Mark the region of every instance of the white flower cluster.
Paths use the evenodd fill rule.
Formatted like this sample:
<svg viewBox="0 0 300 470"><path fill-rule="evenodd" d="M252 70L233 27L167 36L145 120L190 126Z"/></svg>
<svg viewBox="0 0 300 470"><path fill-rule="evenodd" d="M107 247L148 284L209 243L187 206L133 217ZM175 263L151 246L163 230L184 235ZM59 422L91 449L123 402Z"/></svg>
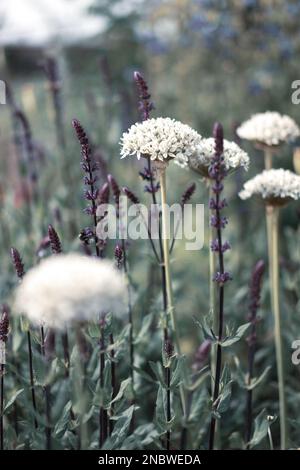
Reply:
<svg viewBox="0 0 300 470"><path fill-rule="evenodd" d="M300 136L300 129L293 119L286 115L282 115L277 112L266 111L268 112L255 114L248 120L241 124L237 131L238 136L241 138L263 144L269 146L276 146L286 142L294 140Z"/></svg>
<svg viewBox="0 0 300 470"><path fill-rule="evenodd" d="M190 156L188 164L190 168L199 173L203 176L208 176L208 169L215 154L215 142L214 138L203 138L199 144L197 148L197 152ZM223 155L224 159L224 163L228 171L236 169L242 167L246 170L248 170L249 164L249 158L248 154L241 149L237 144L224 139L224 151Z"/></svg>
<svg viewBox="0 0 300 470"><path fill-rule="evenodd" d="M126 295L126 283L123 276L116 270L110 262L76 254L58 255L46 259L27 273L16 292L15 309L18 314L25 314L31 322L38 325L44 324L52 328L62 329L71 322L92 319L97 319L98 314L111 312L115 315L126 311L125 305Z"/></svg>
<svg viewBox="0 0 300 470"><path fill-rule="evenodd" d="M200 143L201 137L197 132L187 125L173 119L161 117L147 120L141 123L136 123L129 128L128 132L124 133L121 139L121 158L131 155L136 155L139 160L141 156L150 158L152 160L166 161L175 158L181 161L188 161L189 156L194 153L198 144Z"/></svg>
<svg viewBox="0 0 300 470"><path fill-rule="evenodd" d="M244 200L256 195L261 197L268 202L273 200L287 200L292 199L296 200L300 198L300 176L299 176L288 170L280 169L273 169L269 170L264 170L264 171L245 183L243 189L239 194L240 198Z"/></svg>

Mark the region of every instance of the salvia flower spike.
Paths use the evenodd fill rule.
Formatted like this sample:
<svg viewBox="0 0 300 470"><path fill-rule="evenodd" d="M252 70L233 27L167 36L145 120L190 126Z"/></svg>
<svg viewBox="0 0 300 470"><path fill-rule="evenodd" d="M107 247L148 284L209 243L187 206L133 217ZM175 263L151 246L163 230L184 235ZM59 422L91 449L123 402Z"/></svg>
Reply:
<svg viewBox="0 0 300 470"><path fill-rule="evenodd" d="M222 232L228 221L221 213L226 204L226 200L222 198L222 193L224 186L223 181L227 174L223 153L224 152L223 135L223 129L220 123L216 123L213 130L215 142L215 155L208 170L210 179L212 180L212 196L210 202L210 208L212 212L211 221L211 225L216 228L217 239L213 243L212 250L218 252L218 257L219 263L218 270L213 277L214 281L218 284L219 296L217 327L218 332L215 332L219 342L217 346L216 355L216 363L213 371L214 375L214 381L212 402L215 403L219 396L222 365L222 348L220 343L223 337L224 323L224 286L231 278L230 274L225 270L224 261L224 245L229 249L228 243L223 244L222 236ZM213 414L211 420L209 438L209 449L212 450L214 446L216 419Z"/></svg>
<svg viewBox="0 0 300 470"><path fill-rule="evenodd" d="M48 234L50 242L51 249L53 254L58 254L62 252L62 248L60 239L56 231L52 225L49 225L48 230Z"/></svg>
<svg viewBox="0 0 300 470"><path fill-rule="evenodd" d="M19 279L22 279L25 273L24 266L21 256L19 252L16 248L11 248L11 256L14 267L17 275Z"/></svg>
<svg viewBox="0 0 300 470"><path fill-rule="evenodd" d="M81 146L81 166L85 174L84 179L84 184L87 188L84 192L84 196L87 201L89 201L89 205L85 209L84 211L93 218L94 230L94 234L93 236L95 244L96 254L99 258L101 254L98 244L98 238L96 234L97 220L96 212L97 210L97 205L98 191L96 188L95 184L97 180L96 169L97 171L97 164L92 161L91 149L87 135L84 129L81 124L77 119L73 119L72 124L74 129L76 133L77 138Z"/></svg>
<svg viewBox="0 0 300 470"><path fill-rule="evenodd" d="M139 109L141 113L142 119L145 120L149 119L150 115L150 113L154 108L154 104L150 101L151 95L150 96L148 85L146 81L139 71L135 71L134 74L134 79L136 83L139 95Z"/></svg>

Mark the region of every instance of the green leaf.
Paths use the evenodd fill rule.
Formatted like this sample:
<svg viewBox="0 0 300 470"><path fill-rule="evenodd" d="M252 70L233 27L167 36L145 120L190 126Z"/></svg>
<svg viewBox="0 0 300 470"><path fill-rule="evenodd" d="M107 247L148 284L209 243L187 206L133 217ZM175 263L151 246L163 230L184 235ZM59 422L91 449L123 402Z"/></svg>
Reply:
<svg viewBox="0 0 300 470"><path fill-rule="evenodd" d="M251 323L247 323L243 325L242 325L237 329L235 334L233 335L231 335L226 338L220 343L222 347L228 347L234 344L240 340L243 336L249 327L250 327Z"/></svg>
<svg viewBox="0 0 300 470"><path fill-rule="evenodd" d="M270 424L267 418L266 410L264 408L259 415L255 418L254 425L254 431L253 436L250 442L250 447L252 448L259 444L266 436L268 432L268 429Z"/></svg>
<svg viewBox="0 0 300 470"><path fill-rule="evenodd" d="M265 379L271 368L271 366L268 366L262 373L259 377L255 378L252 379L250 384L248 387L246 384L246 389L248 390L252 390L256 387Z"/></svg>
<svg viewBox="0 0 300 470"><path fill-rule="evenodd" d="M70 411L72 407L72 403L70 400L65 406L63 410L61 418L58 421L55 426L54 430L54 434L57 436L58 436L65 432L68 426L68 424L70 420Z"/></svg>
<svg viewBox="0 0 300 470"><path fill-rule="evenodd" d="M166 386L164 378L162 369L162 365L159 363L155 363L151 361L150 360L149 364L151 368L154 373L156 378L162 387L165 388Z"/></svg>
<svg viewBox="0 0 300 470"><path fill-rule="evenodd" d="M186 357L184 356L180 356L176 358L175 368L173 372L172 373L171 379L170 388L173 389L179 386L181 382L183 382L184 381L186 364Z"/></svg>
<svg viewBox="0 0 300 470"><path fill-rule="evenodd" d="M134 344L137 344L148 341L148 336L147 334L150 328L153 321L153 316L150 312L150 314L146 315L143 320L142 325L140 329L138 334L135 339Z"/></svg>
<svg viewBox="0 0 300 470"><path fill-rule="evenodd" d="M149 374L140 368L135 366L134 368L134 372L135 371L142 377L146 380L152 383L157 383Z"/></svg>
<svg viewBox="0 0 300 470"><path fill-rule="evenodd" d="M221 414L228 410L230 402L231 396L231 391L232 393L231 386L231 382L228 382L223 389L221 394L219 395L217 408L216 409L219 414Z"/></svg>
<svg viewBox="0 0 300 470"><path fill-rule="evenodd" d="M206 412L208 408L209 397L208 392L206 388L199 388L193 393L192 397L192 401L190 411L188 418L188 422L191 423L199 423L200 417L201 419L202 414Z"/></svg>
<svg viewBox="0 0 300 470"><path fill-rule="evenodd" d="M110 403L111 404L121 400L123 397L127 395L128 388L130 387L131 390L131 387L132 383L131 378L129 378L123 381L122 381L120 386L119 391L115 397Z"/></svg>
<svg viewBox="0 0 300 470"><path fill-rule="evenodd" d="M113 432L111 436L103 445L102 449L107 449L112 450L119 449L126 438L127 437L134 410L134 405L132 405L119 416L115 417L116 423Z"/></svg>
<svg viewBox="0 0 300 470"><path fill-rule="evenodd" d="M88 333L91 338L95 338L99 339L100 335L100 328L98 324L94 323L89 323L88 326Z"/></svg>
<svg viewBox="0 0 300 470"><path fill-rule="evenodd" d="M8 401L5 405L4 407L3 414L11 407L16 400L19 395L25 390L22 388L15 392L11 398Z"/></svg>
<svg viewBox="0 0 300 470"><path fill-rule="evenodd" d="M204 339L207 339L213 343L213 344L217 342L217 339L211 327L208 325L206 320L202 321L204 322L199 322L198 319L196 322L200 327L202 330Z"/></svg>

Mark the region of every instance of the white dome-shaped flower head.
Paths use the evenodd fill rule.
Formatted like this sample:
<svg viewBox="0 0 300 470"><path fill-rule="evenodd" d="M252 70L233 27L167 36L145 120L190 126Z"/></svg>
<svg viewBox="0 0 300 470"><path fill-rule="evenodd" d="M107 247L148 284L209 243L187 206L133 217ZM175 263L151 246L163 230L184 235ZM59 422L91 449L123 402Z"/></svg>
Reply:
<svg viewBox="0 0 300 470"><path fill-rule="evenodd" d="M243 189L239 194L240 198L244 200L254 196L259 196L267 205L281 206L292 200L296 200L300 198L300 176L288 170L280 169L273 169L269 170L264 170L264 171L245 183Z"/></svg>
<svg viewBox="0 0 300 470"><path fill-rule="evenodd" d="M204 177L208 178L208 172L211 161L215 154L215 138L203 138L197 147L197 151L189 157L188 164L190 168ZM241 167L248 170L250 160L248 154L244 151L235 143L224 139L224 150L223 155L224 161L227 171L233 171Z"/></svg>
<svg viewBox="0 0 300 470"><path fill-rule="evenodd" d="M284 143L294 140L300 136L300 131L299 127L293 119L286 115L279 114L281 113L268 111L267 112L255 114L248 120L241 124L241 125L237 130L237 134L240 138L255 142L256 143L261 146L276 147Z"/></svg>
<svg viewBox="0 0 300 470"><path fill-rule="evenodd" d="M188 159L195 151L197 146L201 140L201 136L189 126L170 118L160 118L149 119L140 123L133 124L126 133L124 133L121 139L121 158L131 155L135 155L139 160L141 156L157 162L167 163L170 159L177 159L183 161L188 161Z"/></svg>
<svg viewBox="0 0 300 470"><path fill-rule="evenodd" d="M45 259L37 266L31 269L24 277L22 282L16 291L15 310L18 314L25 314L32 323L37 325L44 324L52 328L62 329L68 324L72 322L92 319L96 319L101 314L110 312L117 315L126 312L125 302L126 298L126 282L123 276L113 266L110 262L76 254L58 255Z"/></svg>

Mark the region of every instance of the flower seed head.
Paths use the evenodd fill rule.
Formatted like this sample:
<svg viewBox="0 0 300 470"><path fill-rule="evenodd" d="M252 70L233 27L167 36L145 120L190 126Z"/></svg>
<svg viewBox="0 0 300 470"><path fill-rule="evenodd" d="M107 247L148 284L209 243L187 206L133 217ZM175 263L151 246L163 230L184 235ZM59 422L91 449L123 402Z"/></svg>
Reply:
<svg viewBox="0 0 300 470"><path fill-rule="evenodd" d="M49 257L43 260L35 267L30 270L24 277L16 292L15 311L26 315L31 322L37 325L44 324L51 328L64 329L67 324L92 319L97 319L102 312L110 312L117 315L122 314L126 311L125 305L127 293L125 278L113 267L112 263L101 259L74 254L62 255Z"/></svg>
<svg viewBox="0 0 300 470"><path fill-rule="evenodd" d="M50 242L51 249L53 254L58 254L62 252L62 249L60 240L58 235L56 231L52 225L49 225L48 230L48 234Z"/></svg>
<svg viewBox="0 0 300 470"><path fill-rule="evenodd" d="M11 248L11 256L14 267L17 275L19 279L22 279L25 273L24 266L21 256L19 252L16 248Z"/></svg>
<svg viewBox="0 0 300 470"><path fill-rule="evenodd" d="M82 147L83 146L88 145L89 143L86 133L79 120L75 119L72 120L72 125L76 133L77 137L78 140Z"/></svg>

